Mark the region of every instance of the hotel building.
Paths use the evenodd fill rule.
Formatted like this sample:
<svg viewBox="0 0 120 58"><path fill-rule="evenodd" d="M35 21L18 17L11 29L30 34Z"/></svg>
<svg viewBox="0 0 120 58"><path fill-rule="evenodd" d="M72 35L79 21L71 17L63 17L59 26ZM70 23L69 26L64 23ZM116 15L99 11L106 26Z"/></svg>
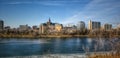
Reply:
<svg viewBox="0 0 120 58"><path fill-rule="evenodd" d="M40 24L39 30L39 34L47 34L45 33L49 34L48 33L60 32L62 30L63 26L62 24L56 23L52 23L50 19L51 18L49 18L48 22Z"/></svg>

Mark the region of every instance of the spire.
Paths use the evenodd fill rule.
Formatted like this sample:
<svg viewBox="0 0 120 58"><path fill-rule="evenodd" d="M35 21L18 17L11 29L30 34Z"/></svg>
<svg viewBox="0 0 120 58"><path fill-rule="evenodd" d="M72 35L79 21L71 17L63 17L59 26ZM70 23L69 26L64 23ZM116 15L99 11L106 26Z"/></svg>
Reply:
<svg viewBox="0 0 120 58"><path fill-rule="evenodd" d="M47 20L47 25L50 25L51 23L50 16L48 22Z"/></svg>
<svg viewBox="0 0 120 58"><path fill-rule="evenodd" d="M49 21L47 22L51 22L51 21L49 16Z"/></svg>

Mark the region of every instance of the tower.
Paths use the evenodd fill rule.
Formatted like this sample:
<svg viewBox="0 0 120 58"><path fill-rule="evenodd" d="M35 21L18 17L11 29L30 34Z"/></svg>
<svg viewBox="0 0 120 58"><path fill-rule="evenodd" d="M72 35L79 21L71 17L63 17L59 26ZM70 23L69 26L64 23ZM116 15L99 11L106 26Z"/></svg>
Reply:
<svg viewBox="0 0 120 58"><path fill-rule="evenodd" d="M51 22L51 21L49 16L49 21L47 22Z"/></svg>
<svg viewBox="0 0 120 58"><path fill-rule="evenodd" d="M47 23L47 25L50 25L51 24L51 20L50 17Z"/></svg>
<svg viewBox="0 0 120 58"><path fill-rule="evenodd" d="M88 27L89 31L91 28L91 20L89 20Z"/></svg>

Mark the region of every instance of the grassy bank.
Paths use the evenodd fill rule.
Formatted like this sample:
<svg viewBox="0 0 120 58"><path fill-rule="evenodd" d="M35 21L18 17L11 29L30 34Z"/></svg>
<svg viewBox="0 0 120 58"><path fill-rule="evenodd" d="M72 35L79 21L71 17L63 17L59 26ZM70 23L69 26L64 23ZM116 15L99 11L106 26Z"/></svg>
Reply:
<svg viewBox="0 0 120 58"><path fill-rule="evenodd" d="M48 38L56 37L60 38L58 37L88 37L88 35L36 35L38 36L32 35L4 35L0 36L0 38L45 38L49 37Z"/></svg>
<svg viewBox="0 0 120 58"><path fill-rule="evenodd" d="M0 38L44 38L48 37L49 38L56 37L60 38L61 37L85 37L94 38L98 38L100 36L91 35L34 35L28 34L24 35L12 34L10 35L0 35ZM120 36L116 35L116 36L113 37L115 38L120 38ZM101 36L101 38L110 38L108 37L107 37Z"/></svg>
<svg viewBox="0 0 120 58"><path fill-rule="evenodd" d="M88 58L120 58L120 53L94 53L96 54L89 55Z"/></svg>

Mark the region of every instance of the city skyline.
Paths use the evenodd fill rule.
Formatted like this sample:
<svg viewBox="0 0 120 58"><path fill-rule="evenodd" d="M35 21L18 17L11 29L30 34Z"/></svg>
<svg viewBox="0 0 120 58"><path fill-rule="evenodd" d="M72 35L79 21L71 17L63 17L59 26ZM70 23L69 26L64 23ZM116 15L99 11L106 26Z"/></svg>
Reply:
<svg viewBox="0 0 120 58"><path fill-rule="evenodd" d="M65 24L73 23L74 24L78 23L78 21L84 21L88 26L88 22L89 20L96 21L100 21L102 24L109 23L113 25L115 25L119 23L120 23L120 19L119 19L120 14L119 13L120 8L119 4L120 6L120 1L116 0L69 0L71 1L67 0L58 0L60 1L54 0L23 0L0 0L0 20L1 18L4 22L5 20L5 26L18 27L20 26L18 25L23 25L27 24L31 26L36 25L40 25L40 24L45 22L49 20L47 19L50 17L52 21L53 22Z"/></svg>

